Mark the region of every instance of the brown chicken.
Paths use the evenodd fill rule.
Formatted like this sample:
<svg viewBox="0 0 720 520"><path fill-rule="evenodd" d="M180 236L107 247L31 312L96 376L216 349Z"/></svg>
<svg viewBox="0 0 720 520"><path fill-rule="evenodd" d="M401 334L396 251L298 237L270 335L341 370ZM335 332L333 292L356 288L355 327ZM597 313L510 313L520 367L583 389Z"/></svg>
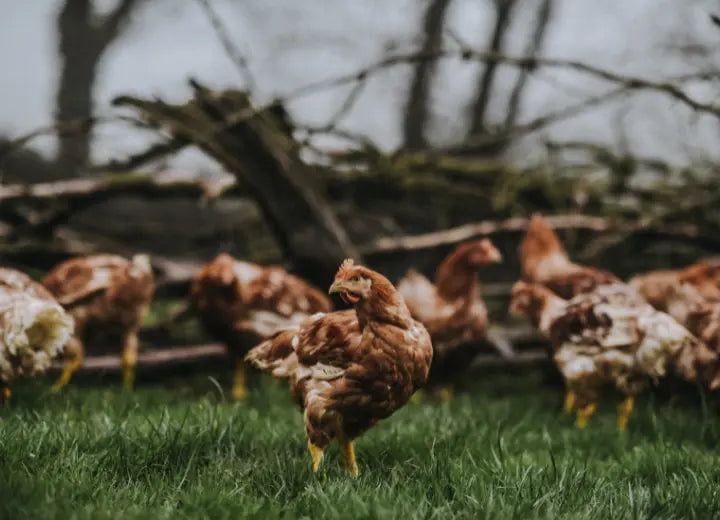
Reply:
<svg viewBox="0 0 720 520"><path fill-rule="evenodd" d="M702 297L709 301L720 301L720 260L703 260L679 270L658 270L635 276L627 282L632 286L652 305L659 310L665 311L668 307L668 301L679 285L685 283L694 286Z"/></svg>
<svg viewBox="0 0 720 520"><path fill-rule="evenodd" d="M720 356L720 301L706 298L701 291L695 285L688 283L673 284L666 294L667 312L704 343L712 351ZM711 372L704 374L704 380L709 381L709 387L712 391L720 387L720 373Z"/></svg>
<svg viewBox="0 0 720 520"><path fill-rule="evenodd" d="M413 317L423 323L431 336L434 350L433 365L430 376L430 382L437 383L443 382L461 367L466 367L482 342L486 339L488 327L488 310L480 295L477 271L482 266L503 260L501 255L488 238L460 245L451 252L437 268L434 285L424 276L412 268L398 283L397 289L405 301ZM449 390L445 388L445 393L449 395Z"/></svg>
<svg viewBox="0 0 720 520"><path fill-rule="evenodd" d="M627 397L618 409L618 427L624 431L633 406L634 396L645 388L650 381L655 381L672 369L681 377L691 381L699 379L706 383L716 370L718 356L669 315L656 310L624 284L603 285L591 292L580 294L567 302L542 285L516 282L512 291L511 312L526 315L552 344L554 361L564 377L567 390L565 408L568 413L577 406L577 425L583 428L595 411L601 385L610 382Z"/></svg>
<svg viewBox="0 0 720 520"><path fill-rule="evenodd" d="M197 312L207 332L218 340L226 343L230 352L236 357L236 368L232 394L238 400L247 394L244 356L250 347L266 339L279 330L301 322L310 315L317 312L329 312L333 305L327 296L301 279L276 266L264 267L251 263L239 261L227 254L220 254L198 272L193 282L190 293L190 304L192 309Z"/></svg>
<svg viewBox="0 0 720 520"><path fill-rule="evenodd" d="M530 220L525 237L521 243L519 249L523 280L541 284L549 288L560 297L567 299L581 293L591 291L599 285L621 281L611 273L593 268L582 266L571 261L566 251L554 231L542 216L535 214Z"/></svg>
<svg viewBox="0 0 720 520"><path fill-rule="evenodd" d="M6 404L11 394L10 386L15 379L45 372L49 367L52 359L59 355L73 333L73 320L46 289L19 271L0 267L0 404Z"/></svg>
<svg viewBox="0 0 720 520"><path fill-rule="evenodd" d="M126 389L132 389L134 382L134 374L139 345L138 332L146 315L155 290L154 278L149 257L144 254L137 254L130 260L117 255L101 254L70 259L56 266L43 280L43 284L75 319L75 332L67 346L70 356L60 377L52 389L57 392L70 381L73 375L83 364L85 350L84 343L86 334L91 328L116 329L123 333L123 384Z"/></svg>
<svg viewBox="0 0 720 520"><path fill-rule="evenodd" d="M358 471L352 441L381 420L388 417L405 404L416 390L426 383L432 358L432 346L429 334L421 323L413 319L401 296L385 277L374 271L347 260L341 265L329 293L339 293L343 300L353 305L355 309L312 316L301 324L281 332L250 351L245 359L261 369L271 370L275 377L289 379L292 394L304 412L304 421L314 471L318 470L325 448L334 438L339 441L346 465L354 476Z"/></svg>

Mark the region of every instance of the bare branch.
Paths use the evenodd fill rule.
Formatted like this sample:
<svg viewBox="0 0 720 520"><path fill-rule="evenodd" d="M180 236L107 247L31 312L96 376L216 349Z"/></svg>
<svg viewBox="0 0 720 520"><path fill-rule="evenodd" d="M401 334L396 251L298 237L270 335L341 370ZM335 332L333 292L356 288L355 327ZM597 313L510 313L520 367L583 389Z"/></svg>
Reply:
<svg viewBox="0 0 720 520"><path fill-rule="evenodd" d="M388 56L354 73L310 83L293 91L282 98L287 101L295 99L324 90L338 87L364 80L367 76L376 74L400 64L411 64L441 58L458 58L471 61L492 62L514 67L532 69L542 67L574 70L618 85L629 91L636 90L643 90L661 93L681 102L694 110L720 117L720 105L698 101L674 84L664 81L655 81L633 76L626 76L578 61L553 58L513 56L477 51L468 46L457 49L444 49L437 51L400 54Z"/></svg>
<svg viewBox="0 0 720 520"><path fill-rule="evenodd" d="M230 36L229 32L214 9L209 0L196 0L206 15L226 54L236 67L244 81L244 87L250 92L254 92L257 87L250 70L248 61L244 55L239 50L232 40Z"/></svg>
<svg viewBox="0 0 720 520"><path fill-rule="evenodd" d="M458 153L501 144L509 139L515 139L529 135L558 122L575 116L627 93L626 87L619 87L582 101L536 118L508 129L504 132L499 134L490 134L484 133L469 136L463 143L448 150L449 152Z"/></svg>
<svg viewBox="0 0 720 520"><path fill-rule="evenodd" d="M98 30L103 46L105 46L112 42L117 36L120 28L125 22L134 8L140 0L121 0L115 10L110 14L106 18Z"/></svg>
<svg viewBox="0 0 720 520"><path fill-rule="evenodd" d="M554 0L542 0L538 13L534 33L524 54L534 58L540 55L552 14ZM521 108L521 97L532 69L528 68L524 68L519 71L518 78L509 97L504 125L506 131L514 127Z"/></svg>
<svg viewBox="0 0 720 520"><path fill-rule="evenodd" d="M417 63L414 69L412 82L409 89L408 100L405 108L403 122L404 147L411 150L424 148L427 144L425 134L429 119L430 85L436 66L436 60L426 60ZM426 53L436 51L441 47L444 22L451 0L430 0L424 19L424 39L421 52Z"/></svg>
<svg viewBox="0 0 720 520"><path fill-rule="evenodd" d="M486 62L485 68L482 74L475 100L473 104L470 128L470 134L476 134L482 133L487 129L486 118L486 114L492 91L498 61L491 60ZM495 0L496 18L491 38L488 47L490 54L500 55L503 54L503 41L506 33L510 25L511 15L516 0Z"/></svg>
<svg viewBox="0 0 720 520"><path fill-rule="evenodd" d="M143 351L139 353L137 362L140 369L147 368L197 362L213 358L226 358L228 354L226 346L218 343L187 346L177 346L169 348ZM92 356L85 359L83 365L79 370L80 372L113 371L118 371L122 369L122 360L120 356ZM64 365L60 362L55 362L51 365L53 370L61 370Z"/></svg>
<svg viewBox="0 0 720 520"><path fill-rule="evenodd" d="M520 232L525 230L529 219L517 217L498 221L491 220L468 224L445 230L416 235L382 238L362 248L364 254L372 254L425 249L454 244L479 236L510 232ZM664 235L690 239L704 238L708 241L720 243L720 239L713 237L705 236L695 225L665 224L660 225L647 221L619 221L603 217L597 217L581 215L555 215L545 217L554 229L584 229L600 232L608 231L614 229L622 229L629 232L656 231Z"/></svg>
<svg viewBox="0 0 720 520"><path fill-rule="evenodd" d="M229 177L201 180L169 175L150 175L139 173L133 173L70 179L61 181L25 185L27 184L0 185L0 208L9 203L30 200L36 201L61 199L74 201L87 200L98 200L124 193L141 194L151 196L156 194L171 195L181 195L186 194L208 198L214 198L222 195L235 186L234 178Z"/></svg>

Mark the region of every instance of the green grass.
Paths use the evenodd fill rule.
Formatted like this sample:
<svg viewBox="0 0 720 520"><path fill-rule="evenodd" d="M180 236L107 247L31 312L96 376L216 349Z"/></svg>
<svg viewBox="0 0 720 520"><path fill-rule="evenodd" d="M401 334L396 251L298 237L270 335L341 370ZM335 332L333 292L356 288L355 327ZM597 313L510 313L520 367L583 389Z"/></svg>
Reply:
<svg viewBox="0 0 720 520"><path fill-rule="evenodd" d="M586 431L579 431L560 411L560 390L544 385L538 371L509 375L488 375L452 402L409 405L356 442L361 474L355 481L345 473L336 446L328 451L319 475L312 472L300 415L291 403L284 385L262 378L244 403L229 403L210 376L196 376L192 381L174 380L126 394L113 382L105 386L71 385L64 395L49 395L43 380L18 387L10 408L0 413L0 519L60 518L64 519L141 518L493 518L717 518L720 513L720 466L718 422L697 397L669 400L650 397L640 402L625 435L616 433L614 407L603 406Z"/></svg>

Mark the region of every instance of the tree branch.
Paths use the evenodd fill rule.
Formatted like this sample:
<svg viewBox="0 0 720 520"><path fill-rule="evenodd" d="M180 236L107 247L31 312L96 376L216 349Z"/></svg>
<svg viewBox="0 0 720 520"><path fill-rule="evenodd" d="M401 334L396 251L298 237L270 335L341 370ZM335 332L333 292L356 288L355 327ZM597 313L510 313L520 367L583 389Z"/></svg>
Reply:
<svg viewBox="0 0 720 520"><path fill-rule="evenodd" d="M141 0L121 0L115 10L107 16L103 22L97 30L99 41L103 50L108 45L117 37L121 26L125 23L130 13Z"/></svg>
<svg viewBox="0 0 720 520"><path fill-rule="evenodd" d="M522 232L527 228L528 218L517 217L496 221L491 220L472 223L445 230L422 234L397 237L384 237L361 248L365 255L425 249L454 244L480 236L511 232ZM556 215L545 217L554 229L584 229L600 232L621 229L626 232L654 231L662 235L688 239L702 238L706 241L720 245L720 238L704 235L696 226L685 224L658 224L648 221L623 221L602 217L579 215Z"/></svg>
<svg viewBox="0 0 720 520"><path fill-rule="evenodd" d="M250 92L254 92L257 87L250 70L248 61L233 42L227 29L218 15L215 11L209 0L196 0L203 10L224 50L226 54L236 67L244 81L244 89Z"/></svg>
<svg viewBox="0 0 720 520"><path fill-rule="evenodd" d="M86 201L96 202L114 196L127 193L147 196L164 195L170 196L177 195L199 196L203 198L214 198L226 193L235 186L235 179L227 177L202 180L170 175L157 175L138 173L77 178L61 181L33 184L0 185L0 208L6 207L9 203L62 199L75 202Z"/></svg>
<svg viewBox="0 0 720 520"><path fill-rule="evenodd" d="M539 9L535 26L535 30L526 50L524 54L535 59L541 52L549 24L552 14L554 0L541 0L542 2ZM522 68L519 72L518 78L514 86L508 101L506 115L503 127L507 131L514 127L516 123L517 117L520 112L522 99L521 98L530 75L533 69L527 68Z"/></svg>
<svg viewBox="0 0 720 520"><path fill-rule="evenodd" d="M419 61L415 66L404 113L403 122L404 148L411 150L423 149L427 144L425 134L429 120L430 86L436 66L436 60ZM451 0L430 0L424 18L424 37L421 52L426 53L434 52L441 48L443 30L445 19Z"/></svg>
<svg viewBox="0 0 720 520"><path fill-rule="evenodd" d="M470 131L471 134L482 134L488 127L486 120L486 114L492 91L498 61L491 60L486 62L485 68L482 74L475 100L473 104ZM506 33L510 25L511 14L516 0L494 0L496 15L495 23L488 47L490 55L503 55L503 41Z"/></svg>

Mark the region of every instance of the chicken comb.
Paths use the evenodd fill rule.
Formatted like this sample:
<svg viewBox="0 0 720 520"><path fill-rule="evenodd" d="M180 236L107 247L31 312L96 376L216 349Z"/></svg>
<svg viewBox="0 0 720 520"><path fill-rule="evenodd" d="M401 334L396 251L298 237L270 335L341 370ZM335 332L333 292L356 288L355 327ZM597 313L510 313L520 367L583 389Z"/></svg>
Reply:
<svg viewBox="0 0 720 520"><path fill-rule="evenodd" d="M338 272L336 276L340 276L342 274L355 266L354 261L353 259L349 258L348 258L343 261L338 270Z"/></svg>

